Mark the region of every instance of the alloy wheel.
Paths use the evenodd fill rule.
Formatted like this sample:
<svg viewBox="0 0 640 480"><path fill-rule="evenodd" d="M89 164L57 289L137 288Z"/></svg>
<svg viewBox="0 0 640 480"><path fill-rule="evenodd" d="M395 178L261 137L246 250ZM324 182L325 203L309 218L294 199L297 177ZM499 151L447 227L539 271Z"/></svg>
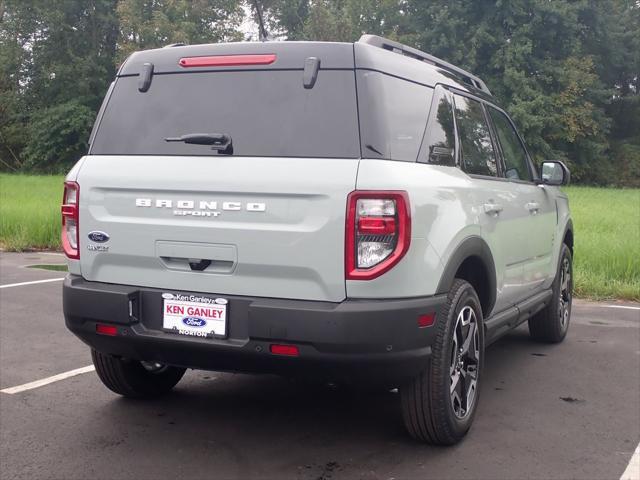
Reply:
<svg viewBox="0 0 640 480"><path fill-rule="evenodd" d="M457 418L464 419L472 410L476 396L480 355L480 339L476 314L473 308L467 305L461 309L457 317L453 337L450 368L450 398L453 411Z"/></svg>
<svg viewBox="0 0 640 480"><path fill-rule="evenodd" d="M560 274L559 316L560 318L560 324L563 332L568 326L570 312L572 291L571 265L569 258L565 257L562 262Z"/></svg>

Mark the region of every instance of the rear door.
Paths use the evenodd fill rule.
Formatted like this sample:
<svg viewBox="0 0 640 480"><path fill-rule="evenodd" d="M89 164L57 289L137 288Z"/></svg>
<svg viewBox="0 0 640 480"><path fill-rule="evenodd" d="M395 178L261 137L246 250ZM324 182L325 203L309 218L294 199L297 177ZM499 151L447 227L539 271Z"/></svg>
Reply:
<svg viewBox="0 0 640 480"><path fill-rule="evenodd" d="M344 231L347 194L354 189L360 152L352 46L338 44L333 52L324 44L294 44L278 46L259 44L257 53L273 55L276 59L269 64L220 66L200 60L206 52L213 57L236 55L230 45L200 47L195 57L185 48L158 53L134 59L134 65L122 67L78 178L80 186L80 256L82 277L93 281L222 294L334 301L345 299L344 264ZM223 134L232 140L232 150L222 153L208 145L169 141L165 139L194 134ZM305 59L320 56L322 65L312 86L303 84ZM109 241L98 246L87 237L92 230L108 233ZM144 89L145 63L155 63L148 88ZM185 58L196 58L197 67L180 67ZM239 44L242 56L250 53L246 44Z"/></svg>
<svg viewBox="0 0 640 480"><path fill-rule="evenodd" d="M534 182L534 173L525 148L510 119L502 111L489 106L489 111L502 155L504 175L517 193L522 211L525 212L526 220L521 227L526 234L526 242L527 256L523 265L524 280L530 289L536 289L550 276L554 275L555 268L552 264L552 255L556 222L556 210L555 201L545 189Z"/></svg>
<svg viewBox="0 0 640 480"><path fill-rule="evenodd" d="M494 311L498 312L512 305L526 295L523 265L528 254L526 246L526 234L523 229L527 217L520 207L520 199L512 184L501 179L497 153L491 137L490 130L482 101L456 93L454 96L456 125L460 144L462 169L472 177L474 186L474 202L483 237L489 245L496 265L498 294Z"/></svg>

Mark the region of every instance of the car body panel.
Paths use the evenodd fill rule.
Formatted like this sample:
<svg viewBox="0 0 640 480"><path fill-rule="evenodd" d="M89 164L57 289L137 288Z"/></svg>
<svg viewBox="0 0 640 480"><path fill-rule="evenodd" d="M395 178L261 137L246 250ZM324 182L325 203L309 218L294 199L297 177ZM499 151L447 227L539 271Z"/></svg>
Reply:
<svg viewBox="0 0 640 480"><path fill-rule="evenodd" d="M76 180L81 184L80 205L80 225L81 273L86 280L179 290L184 289L202 292L329 301L342 301L345 297L344 274L344 232L346 195L354 189L358 159L310 159L219 157L88 156ZM94 230L101 230L109 234L108 251L87 250L90 242L86 235ZM203 271L191 271L188 260L203 257L214 262ZM215 216L176 215L176 211L210 213ZM252 203L265 210L248 211ZM200 209L201 201L208 204Z"/></svg>

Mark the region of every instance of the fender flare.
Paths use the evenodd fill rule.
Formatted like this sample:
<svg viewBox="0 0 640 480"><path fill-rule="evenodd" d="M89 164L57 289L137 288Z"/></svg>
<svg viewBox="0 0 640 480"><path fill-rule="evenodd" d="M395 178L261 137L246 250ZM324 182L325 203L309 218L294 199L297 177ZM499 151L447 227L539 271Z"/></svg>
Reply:
<svg viewBox="0 0 640 480"><path fill-rule="evenodd" d="M571 251L572 249L572 254L573 254L575 238L574 237L574 231L572 219L569 219L566 224L563 231L562 238L562 243L566 237L568 232L571 232L572 243L570 246Z"/></svg>
<svg viewBox="0 0 640 480"><path fill-rule="evenodd" d="M437 287L437 294L447 294L453 282L456 274L459 268L466 259L470 257L475 257L479 259L484 266L487 273L489 285L489 295L486 314L487 318L490 314L496 301L496 285L497 285L495 265L491 251L486 242L480 236L468 236L460 243L449 257Z"/></svg>

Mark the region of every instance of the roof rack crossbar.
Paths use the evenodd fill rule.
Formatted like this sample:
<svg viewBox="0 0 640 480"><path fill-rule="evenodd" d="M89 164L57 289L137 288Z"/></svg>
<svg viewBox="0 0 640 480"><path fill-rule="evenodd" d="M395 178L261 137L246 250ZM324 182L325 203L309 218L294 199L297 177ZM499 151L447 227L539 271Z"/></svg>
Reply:
<svg viewBox="0 0 640 480"><path fill-rule="evenodd" d="M491 93L483 80L471 73L449 63L434 56L398 42L374 35L364 34L357 42L366 44L404 55L405 56L431 64L447 70L462 78L462 80L491 96Z"/></svg>

